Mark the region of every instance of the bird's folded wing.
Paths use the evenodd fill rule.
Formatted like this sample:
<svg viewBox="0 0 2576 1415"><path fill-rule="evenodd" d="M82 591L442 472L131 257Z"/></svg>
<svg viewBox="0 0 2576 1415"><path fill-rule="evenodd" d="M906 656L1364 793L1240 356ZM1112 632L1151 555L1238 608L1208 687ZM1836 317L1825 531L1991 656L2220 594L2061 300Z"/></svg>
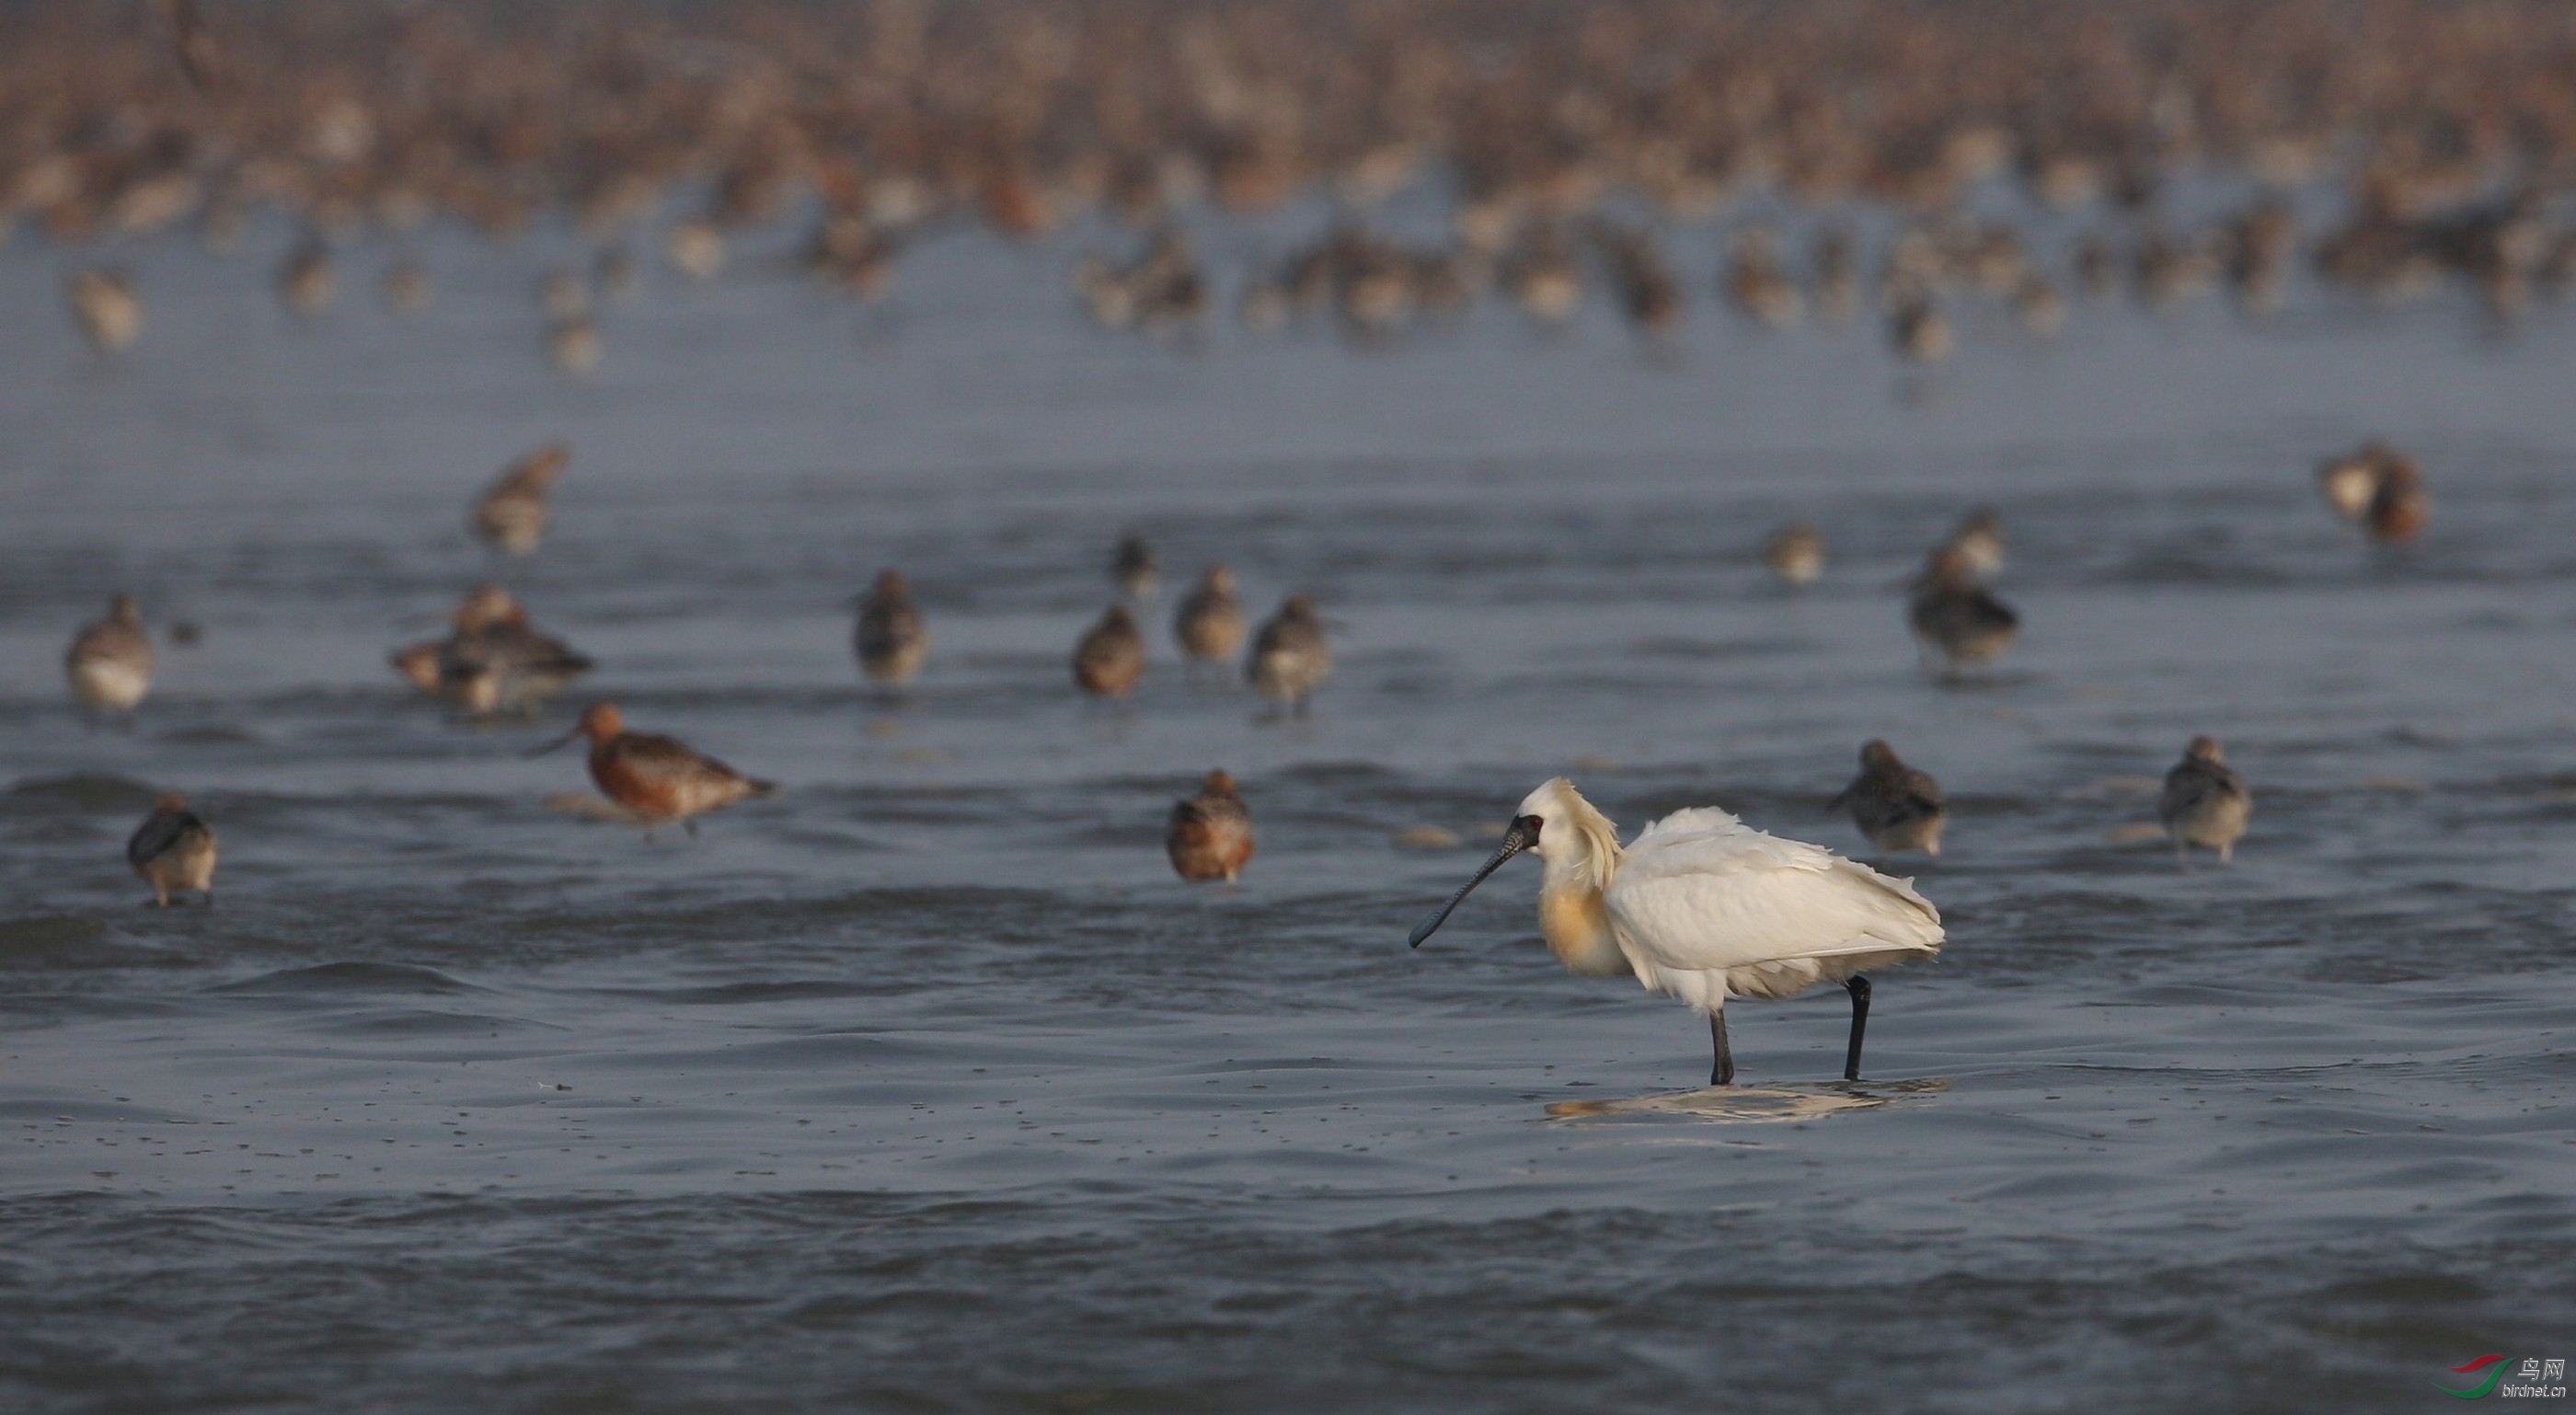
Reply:
<svg viewBox="0 0 2576 1415"><path fill-rule="evenodd" d="M1735 968L1779 959L1897 951L1936 953L1944 937L1937 910L1909 885L1812 845L1752 831L1721 812L1682 812L1650 828L1626 851L1604 902L1624 937L1661 967L1688 970ZM1713 830L1673 829L1683 817L1715 817L1724 824Z"/></svg>

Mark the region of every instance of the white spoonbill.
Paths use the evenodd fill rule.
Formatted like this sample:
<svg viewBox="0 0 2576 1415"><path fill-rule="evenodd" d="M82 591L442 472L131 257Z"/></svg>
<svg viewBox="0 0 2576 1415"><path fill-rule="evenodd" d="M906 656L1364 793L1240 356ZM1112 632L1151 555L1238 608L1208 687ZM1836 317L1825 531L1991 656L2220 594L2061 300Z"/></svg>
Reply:
<svg viewBox="0 0 2576 1415"><path fill-rule="evenodd" d="M1936 955L1944 938L1937 910L1909 885L1819 847L1753 830L1721 808L1685 808L1651 825L1623 850L1615 827L1563 777L1548 780L1523 800L1497 851L1455 895L1411 932L1410 943L1419 948L1473 888L1518 852L1534 849L1544 863L1538 905L1542 936L1569 971L1598 977L1631 973L1647 988L1680 998L1709 1018L1715 1052L1712 1085L1728 1084L1734 1073L1722 1009L1728 997L1788 998L1824 981L1845 985L1853 1004L1844 1078L1857 1081L1871 990L1864 972Z"/></svg>

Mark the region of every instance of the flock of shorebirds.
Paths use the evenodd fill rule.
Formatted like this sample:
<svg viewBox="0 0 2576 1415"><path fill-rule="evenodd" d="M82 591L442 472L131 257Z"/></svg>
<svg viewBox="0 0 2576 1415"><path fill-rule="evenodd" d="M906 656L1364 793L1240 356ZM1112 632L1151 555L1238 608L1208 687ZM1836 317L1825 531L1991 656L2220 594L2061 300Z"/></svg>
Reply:
<svg viewBox="0 0 2576 1415"><path fill-rule="evenodd" d="M0 9L0 240L26 222L66 248L192 224L212 250L236 249L252 209L280 210L302 231L274 277L279 299L307 318L335 303L356 241L383 239L379 295L400 316L426 308L436 285L410 233L437 217L502 240L560 213L585 245L535 289L548 357L577 376L601 360L603 305L637 281L636 237L656 229L669 266L700 282L758 262L872 302L921 244L967 226L1030 240L1099 212L1139 233L1131 252L1080 260L1073 293L1100 326L1162 333L1202 327L1220 286L1183 232L1199 210L1248 217L1328 194L1328 229L1234 281L1233 316L1256 334L1320 320L1374 342L1498 296L1544 327L1566 327L1599 293L1649 339L1679 328L1699 284L1671 255L1675 228L1780 199L1827 215L1797 240L1770 219L1732 218L1714 288L1746 320L1769 330L1876 309L1900 358L1930 365L1954 351L1968 298L1994 300L2027 332L2053 334L2077 299L2127 291L2156 308L2224 288L2250 316L2279 308L2297 270L2384 302L2460 281L2500 316L2576 285L2564 7L2517 3L1969 0L1918 6L1718 0L1386 5L1356 0L1000 0L969 7L741 0L677 9L554 7L530 18L443 7L99 2ZM1627 974L1710 1015L1718 1081L1732 1076L1722 1003L1839 982L1853 1000L1847 1075L1857 1077L1870 971L1938 950L1939 913L1903 880L1706 809L1676 813L1627 842L1562 779L1529 795L1475 884L1523 849L1542 859L1541 933L1574 971ZM446 636L396 651L396 671L467 715L532 711L591 666L495 585L466 596ZM1296 597L1250 635L1227 569L1213 566L1184 596L1172 628L1194 673L1231 660L1277 709L1298 714L1331 672L1326 619ZM1934 673L1972 674L2008 651L2021 621L1991 587L2005 550L2000 519L1981 514L1938 545L1910 586L1906 619ZM771 789L673 738L635 731L605 702L576 724L598 789L649 832ZM1880 854L1937 850L1947 812L1937 783L1875 740L1837 802ZM2197 736L2167 778L2158 813L2176 848L2233 853L2252 800L2215 740ZM2381 543L2415 537L2431 508L2413 461L2372 443L2319 469L2325 499ZM1148 657L1136 610L1156 574L1149 548L1131 539L1113 559L1122 598L1080 637L1069 662L1079 692L1113 700L1134 689ZM90 711L130 714L151 685L151 636L124 596L71 648L71 688ZM1250 812L1220 771L1170 814L1168 853L1184 878L1235 880L1254 852ZM853 607L860 669L891 692L924 670L931 638L901 574L888 569ZM132 837L128 857L159 900L212 887L215 833L174 795ZM569 450L553 445L517 462L474 509L475 530L505 554L536 548ZM80 256L65 279L73 319L100 350L132 348L146 326L142 286L110 260ZM1411 187L1447 200L1447 235L1418 245L1384 235L1386 201ZM1829 547L1804 523L1777 532L1763 556L1792 585L1822 575ZM803 211L810 232L786 263L741 254L752 232ZM2190 228L2171 194L2192 185L2233 208ZM1841 214L1866 207L1890 219L1874 253ZM1980 217L2008 187L2032 221Z"/></svg>
<svg viewBox="0 0 2576 1415"><path fill-rule="evenodd" d="M1418 947L1478 883L1523 849L1542 858L1541 933L1564 964L1578 973L1631 973L1648 987L1683 998L1711 1018L1717 1085L1734 1074L1721 1011L1727 996L1787 997L1823 981L1845 985L1854 1006L1845 1075L1857 1080L1869 996L1866 972L1936 953L1942 940L1938 911L1906 882L1820 848L1755 831L1709 807L1668 816L1623 848L1613 827L1561 777L1531 793L1490 861L1412 936ZM446 636L395 650L389 662L411 684L472 716L535 711L593 663L535 626L507 590L488 583L466 595ZM584 738L591 781L631 825L696 829L695 817L775 789L670 736L630 730L615 705L594 703L543 753ZM1906 617L1930 670L1949 680L1989 664L2010 646L2020 619L1988 586L2008 554L2001 515L1975 510L1932 550L1911 588ZM1936 780L1876 738L1860 747L1858 774L1832 800L1883 860L1906 851L1938 855L1949 810ZM2195 736L2164 780L2157 817L2181 861L2196 847L2229 860L2250 819L2253 795L2213 737ZM1130 604L1155 594L1160 572L1148 543L1131 533L1117 544L1108 570L1123 598L1081 635L1068 661L1076 689L1095 700L1124 697L1143 674L1147 649ZM2419 534L2431 510L2414 460L2375 441L2319 465L2318 490L2332 508L2387 544ZM72 697L91 714L133 714L151 689L153 640L134 599L118 593L105 618L78 631L64 660ZM1169 811L1165 848L1183 880L1236 882L1256 849L1251 815L1229 774L1219 769ZM1281 712L1302 713L1333 667L1323 621L1306 598L1292 595L1259 630L1243 658L1244 679ZM164 795L127 844L128 861L161 904L192 890L210 902L218 848L214 830L176 794ZM864 677L890 692L912 683L929 659L931 635L899 572L886 569L854 604L853 651ZM553 442L514 462L473 505L469 524L496 552L524 556L542 542L570 449ZM1171 628L1186 661L1196 668L1232 658L1247 636L1228 567L1215 564L1180 601ZM1827 543L1810 522L1786 525L1762 545L1762 559L1784 586L1809 585L1825 572Z"/></svg>

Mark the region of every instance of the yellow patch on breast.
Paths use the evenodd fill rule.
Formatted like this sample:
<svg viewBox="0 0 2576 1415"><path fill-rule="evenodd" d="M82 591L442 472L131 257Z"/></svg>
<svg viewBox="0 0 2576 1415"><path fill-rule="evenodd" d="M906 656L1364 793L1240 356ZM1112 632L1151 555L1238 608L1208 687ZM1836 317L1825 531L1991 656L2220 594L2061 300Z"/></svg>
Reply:
<svg viewBox="0 0 2576 1415"><path fill-rule="evenodd" d="M1539 903L1540 925L1543 938L1560 962L1573 973L1595 976L1625 976L1632 970L1618 947L1599 891L1577 888L1542 892Z"/></svg>

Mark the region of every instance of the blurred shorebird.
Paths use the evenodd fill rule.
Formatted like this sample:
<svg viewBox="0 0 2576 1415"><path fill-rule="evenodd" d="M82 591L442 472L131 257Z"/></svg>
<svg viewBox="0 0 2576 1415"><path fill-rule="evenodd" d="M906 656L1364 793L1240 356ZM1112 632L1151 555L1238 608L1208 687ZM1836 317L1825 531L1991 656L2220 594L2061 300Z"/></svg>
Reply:
<svg viewBox="0 0 2576 1415"><path fill-rule="evenodd" d="M155 809L130 838L125 852L131 868L154 890L156 906L168 908L173 891L190 890L201 892L204 903L211 905L211 883L217 860L217 840L214 832L197 816L189 811L184 796L174 793L161 795Z"/></svg>
<svg viewBox="0 0 2576 1415"><path fill-rule="evenodd" d="M589 739L588 771L600 791L645 824L648 839L656 828L677 821L693 836L698 832L693 817L746 799L774 794L774 784L749 777L669 736L625 731L619 710L605 703L591 706L571 731L530 755L554 751L578 737Z"/></svg>
<svg viewBox="0 0 2576 1415"><path fill-rule="evenodd" d="M722 230L712 222L702 219L691 219L674 226L667 237L666 253L672 265L690 279L701 283L711 280L720 273L726 261L726 242Z"/></svg>
<svg viewBox="0 0 2576 1415"><path fill-rule="evenodd" d="M1330 675L1333 660L1325 639L1324 626L1307 596L1299 595L1287 598L1273 617L1260 627L1246 661L1246 679L1261 696L1304 716L1310 697Z"/></svg>
<svg viewBox="0 0 2576 1415"><path fill-rule="evenodd" d="M545 344L548 357L560 371L576 378L585 378L595 370L601 354L601 341L595 323L588 315L575 315L552 322L546 331Z"/></svg>
<svg viewBox="0 0 2576 1415"><path fill-rule="evenodd" d="M2337 514L2348 521L2360 522L2369 511L2385 468L2403 457L2386 443L2372 438L2351 451L2327 458L2319 464L2315 474L2320 494Z"/></svg>
<svg viewBox="0 0 2576 1415"><path fill-rule="evenodd" d="M154 667L154 653L137 604L130 595L120 593L112 597L106 617L82 629L73 639L65 658L66 673L73 695L84 708L113 713L131 713L148 692Z"/></svg>
<svg viewBox="0 0 2576 1415"><path fill-rule="evenodd" d="M1173 631L1187 661L1193 669L1205 662L1229 660L1242 644L1246 629L1235 592L1232 571L1221 564L1208 567L1197 585L1181 600L1175 615Z"/></svg>
<svg viewBox="0 0 2576 1415"><path fill-rule="evenodd" d="M479 499L474 510L472 526L477 535L493 547L511 555L527 555L540 544L550 518L550 497L553 486L569 464L570 450L566 443L555 439L513 461Z"/></svg>
<svg viewBox="0 0 2576 1415"><path fill-rule="evenodd" d="M123 273L96 269L83 269L69 280L65 295L84 334L98 351L111 354L122 351L138 337L142 322L142 306L130 280Z"/></svg>
<svg viewBox="0 0 2576 1415"><path fill-rule="evenodd" d="M1127 606L1114 604L1080 639L1070 662L1074 680L1085 693L1099 697L1122 698L1133 688L1145 669L1146 653L1143 639Z"/></svg>
<svg viewBox="0 0 2576 1415"><path fill-rule="evenodd" d="M1151 598L1159 588L1159 571L1150 547L1139 534L1131 532L1120 537L1111 565L1111 579L1123 593L1136 601Z"/></svg>
<svg viewBox="0 0 2576 1415"><path fill-rule="evenodd" d="M422 692L456 701L466 712L483 717L506 707L523 709L536 707L593 666L592 660L531 626L524 608L499 585L486 584L469 593L452 615L452 631L446 639L421 642L398 650L389 658L393 667Z"/></svg>
<svg viewBox="0 0 2576 1415"><path fill-rule="evenodd" d="M417 259L405 257L388 266L381 277L378 294L386 310L399 318L410 318L426 310L431 301L433 287L426 267Z"/></svg>
<svg viewBox="0 0 2576 1415"><path fill-rule="evenodd" d="M2399 456L2384 463L2362 522L2372 538L2383 544L2396 545L2413 541L2421 532L2431 515L2431 501L2413 459Z"/></svg>
<svg viewBox="0 0 2576 1415"><path fill-rule="evenodd" d="M1409 942L1419 948L1469 893L1514 854L1533 849L1543 862L1538 921L1547 946L1570 972L1595 976L1634 975L1645 988L1679 998L1709 1019L1714 1055L1711 1085L1727 1085L1735 1075L1722 1010L1729 998L1786 999L1822 982L1843 984L1853 1004L1844 1078L1857 1081L1870 998L1866 972L1937 955L1944 938L1937 910L1909 885L1819 847L1752 830L1724 810L1700 807L1676 812L1649 826L1623 850L1614 826L1564 779L1556 777L1525 797L1496 852L1449 901L1413 929Z"/></svg>
<svg viewBox="0 0 2576 1415"><path fill-rule="evenodd" d="M328 309L337 296L337 272L329 247L318 238L308 236L293 249L280 269L277 282L280 299L291 314L307 320L317 317Z"/></svg>
<svg viewBox="0 0 2576 1415"><path fill-rule="evenodd" d="M1826 564L1826 547L1822 535L1812 522L1799 520L1782 527L1766 539L1762 548L1762 559L1780 583L1793 586L1809 584L1820 578Z"/></svg>
<svg viewBox="0 0 2576 1415"><path fill-rule="evenodd" d="M853 635L853 650L864 674L875 682L898 687L913 680L926 660L930 640L921 615L910 596L905 578L894 569L882 570L860 603Z"/></svg>
<svg viewBox="0 0 2576 1415"><path fill-rule="evenodd" d="M1946 821L1946 809L1938 784L1929 774L1905 765L1885 740L1871 739L1859 749L1860 773L1826 808L1828 812L1848 809L1856 826L1882 856L1905 850L1921 850L1936 857L1940 852L1940 836Z"/></svg>
<svg viewBox="0 0 2576 1415"><path fill-rule="evenodd" d="M1914 585L1909 605L1909 625L1928 653L1937 652L1944 662L1945 676L1989 662L2004 652L2017 632L2018 616L1980 583L1966 556L1954 545L1937 550Z"/></svg>
<svg viewBox="0 0 2576 1415"><path fill-rule="evenodd" d="M1255 850L1251 818L1228 773L1221 770L1209 772L1197 797L1177 801L1170 814L1166 840L1167 853L1176 872L1185 880L1235 882Z"/></svg>
<svg viewBox="0 0 2576 1415"><path fill-rule="evenodd" d="M1944 546L1956 553L1969 574L1979 580L1990 580L2000 573L2006 560L2007 541L1999 511L1992 507L1979 507L1966 516L1952 532Z"/></svg>
<svg viewBox="0 0 2576 1415"><path fill-rule="evenodd" d="M2167 773L2158 805L2158 819L2174 843L2178 862L2188 863L2188 851L2192 846L2217 850L2222 864L2232 863L2232 847L2245 831L2252 806L2252 795L2238 774L2225 763L2223 750L2217 740L2202 734L2191 739L2182 760Z"/></svg>

